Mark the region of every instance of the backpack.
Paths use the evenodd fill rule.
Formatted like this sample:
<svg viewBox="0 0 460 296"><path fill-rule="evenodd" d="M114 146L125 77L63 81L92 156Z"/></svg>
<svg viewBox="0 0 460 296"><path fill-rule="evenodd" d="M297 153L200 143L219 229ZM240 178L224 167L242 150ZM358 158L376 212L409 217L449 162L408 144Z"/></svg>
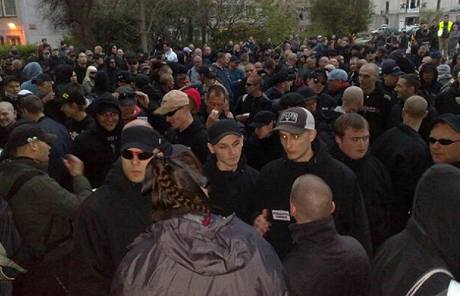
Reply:
<svg viewBox="0 0 460 296"><path fill-rule="evenodd" d="M10 189L5 196L0 196L0 241L4 246L8 255L13 255L20 249L21 245L21 238L19 233L15 225L12 212L10 207L8 203L13 199L15 195L26 182L30 180L34 177L44 173L35 170L26 172L18 177L13 184Z"/></svg>

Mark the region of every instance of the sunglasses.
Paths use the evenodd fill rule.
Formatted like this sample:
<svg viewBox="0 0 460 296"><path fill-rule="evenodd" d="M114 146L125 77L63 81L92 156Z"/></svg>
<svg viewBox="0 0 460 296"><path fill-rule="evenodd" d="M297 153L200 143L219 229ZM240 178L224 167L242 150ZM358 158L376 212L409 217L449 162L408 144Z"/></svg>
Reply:
<svg viewBox="0 0 460 296"><path fill-rule="evenodd" d="M247 87L253 86L255 84L247 83L244 85Z"/></svg>
<svg viewBox="0 0 460 296"><path fill-rule="evenodd" d="M182 108L179 108L175 110L167 113L165 115L166 117L170 117L174 116L177 111L181 109Z"/></svg>
<svg viewBox="0 0 460 296"><path fill-rule="evenodd" d="M428 140L430 144L435 144L437 142L441 145L445 146L460 142L460 140L441 139L436 139L431 137L430 136Z"/></svg>
<svg viewBox="0 0 460 296"><path fill-rule="evenodd" d="M146 160L152 157L153 157L153 153L149 152L139 152L128 150L123 150L121 154L122 157L126 159L131 160L136 156L139 160Z"/></svg>

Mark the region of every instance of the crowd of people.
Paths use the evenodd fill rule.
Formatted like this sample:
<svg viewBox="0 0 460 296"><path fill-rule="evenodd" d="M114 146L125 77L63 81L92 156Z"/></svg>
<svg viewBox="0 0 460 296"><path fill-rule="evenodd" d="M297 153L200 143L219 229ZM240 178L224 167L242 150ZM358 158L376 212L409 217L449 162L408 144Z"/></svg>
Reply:
<svg viewBox="0 0 460 296"><path fill-rule="evenodd" d="M24 60L14 55L3 61L1 79L0 124L0 295L17 295L370 295L460 295L460 215L460 55L439 47L442 41L417 39L429 29L422 25L411 40L394 38L381 44L378 36L368 45L355 45L350 37L316 37L301 41L291 37L279 46L250 37L246 41L232 43L220 49L190 45L180 50L160 39L151 54L127 52L115 45L110 48L79 49L61 42L61 48L53 48L44 39L31 59ZM460 26L444 18L439 39Z"/></svg>

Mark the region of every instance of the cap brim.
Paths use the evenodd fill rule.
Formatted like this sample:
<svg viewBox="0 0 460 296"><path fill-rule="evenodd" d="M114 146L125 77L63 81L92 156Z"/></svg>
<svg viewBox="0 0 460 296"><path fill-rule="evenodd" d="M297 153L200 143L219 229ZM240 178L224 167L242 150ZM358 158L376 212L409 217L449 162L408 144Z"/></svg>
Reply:
<svg viewBox="0 0 460 296"><path fill-rule="evenodd" d="M253 128L258 128L263 126L265 125L267 125L262 122L253 122L248 125Z"/></svg>
<svg viewBox="0 0 460 296"><path fill-rule="evenodd" d="M230 131L221 134L217 137L209 141L212 145L214 145L218 143L221 139L228 135L243 136L243 134L235 131Z"/></svg>
<svg viewBox="0 0 460 296"><path fill-rule="evenodd" d="M438 123L444 123L448 125L450 127L455 131L459 133L460 133L460 124L459 124L455 122L449 118L438 118L433 121L433 126L437 124Z"/></svg>
<svg viewBox="0 0 460 296"><path fill-rule="evenodd" d="M306 129L290 125L285 125L281 124L274 128L274 130L279 131L284 131L293 134L302 134L308 131L308 129Z"/></svg>
<svg viewBox="0 0 460 296"><path fill-rule="evenodd" d="M160 147L160 145L156 146L157 147L140 143L126 143L122 145L121 146L121 151L128 149L135 148L142 150L144 152L153 152L154 149Z"/></svg>
<svg viewBox="0 0 460 296"><path fill-rule="evenodd" d="M164 106L160 106L160 107L156 109L153 113L156 114L160 115L164 115L168 113L176 110L184 106L172 106L168 107Z"/></svg>

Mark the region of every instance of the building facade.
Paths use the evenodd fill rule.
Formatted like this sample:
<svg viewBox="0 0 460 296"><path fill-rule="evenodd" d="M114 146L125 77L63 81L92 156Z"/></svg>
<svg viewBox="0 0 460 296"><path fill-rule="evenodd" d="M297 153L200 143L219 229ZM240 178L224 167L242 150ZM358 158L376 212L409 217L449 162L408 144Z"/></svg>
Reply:
<svg viewBox="0 0 460 296"><path fill-rule="evenodd" d="M43 16L39 0L0 0L0 45L10 44L13 45L39 43L42 38L47 38L48 42L53 46L57 46L65 32L60 30L56 30Z"/></svg>
<svg viewBox="0 0 460 296"><path fill-rule="evenodd" d="M401 29L409 25L419 24L421 16L428 15L434 16L439 9L439 14L448 14L451 20L455 20L460 17L460 0L372 0L374 8L374 16L369 29L375 29L386 23L391 28Z"/></svg>

